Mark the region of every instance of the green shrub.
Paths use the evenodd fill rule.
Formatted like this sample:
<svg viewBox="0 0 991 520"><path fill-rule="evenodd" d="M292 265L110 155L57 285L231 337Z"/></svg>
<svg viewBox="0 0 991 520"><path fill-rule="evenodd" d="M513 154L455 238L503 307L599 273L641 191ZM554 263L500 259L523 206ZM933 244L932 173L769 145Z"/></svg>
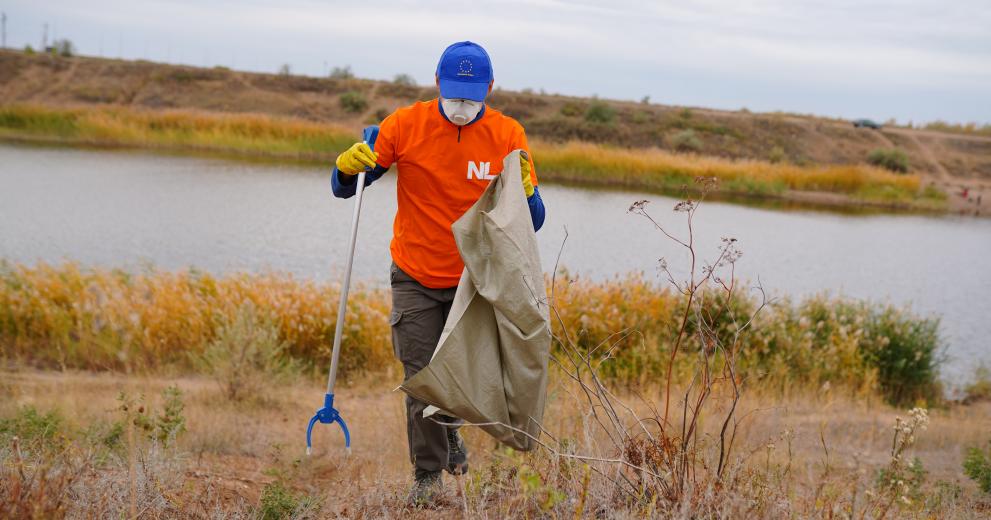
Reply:
<svg viewBox="0 0 991 520"><path fill-rule="evenodd" d="M97 423L90 426L89 431L91 441L110 450L116 450L124 445L124 438L126 433L124 423L120 421L114 421L110 423Z"/></svg>
<svg viewBox="0 0 991 520"><path fill-rule="evenodd" d="M975 369L974 380L964 388L964 403L970 403L984 401L991 401L991 371L983 364L981 364Z"/></svg>
<svg viewBox="0 0 991 520"><path fill-rule="evenodd" d="M386 108L382 107L377 109L366 118L365 123L368 124L379 124L387 117L391 114L390 110Z"/></svg>
<svg viewBox="0 0 991 520"><path fill-rule="evenodd" d="M923 190L921 196L924 199L929 199L933 201L940 202L945 202L948 198L946 193L942 190L933 184L928 184Z"/></svg>
<svg viewBox="0 0 991 520"><path fill-rule="evenodd" d="M285 484L281 478L264 486L260 501L258 516L261 520L280 520L292 518L310 517L319 504L313 497L293 493Z"/></svg>
<svg viewBox="0 0 991 520"><path fill-rule="evenodd" d="M144 396L140 395L136 398L123 392L118 395L118 408L122 421L114 423L111 427L101 433L96 433L102 444L109 448L114 448L120 441L126 424L132 424L145 434L147 438L165 445L172 445L179 436L186 431L186 420L183 414L184 408L181 391L174 385L162 390L163 408L156 416L152 409L144 404Z"/></svg>
<svg viewBox="0 0 991 520"><path fill-rule="evenodd" d="M260 506L259 517L264 520L278 520L289 518L296 509L298 504L298 498L280 481L276 481L266 485L263 490L260 500Z"/></svg>
<svg viewBox="0 0 991 520"><path fill-rule="evenodd" d="M75 55L76 51L75 45L69 39L60 39L53 42L52 50L53 54L64 57L71 57Z"/></svg>
<svg viewBox="0 0 991 520"><path fill-rule="evenodd" d="M231 321L221 324L218 328L216 339L210 343L200 358L194 360L204 371L212 375L221 387L226 397L234 402L251 398L262 399L264 390L275 384L286 382L298 373L298 366L286 353L286 344L279 339L279 331L270 320L263 318L250 301L243 304Z"/></svg>
<svg viewBox="0 0 991 520"><path fill-rule="evenodd" d="M920 318L891 306L872 309L865 324L862 354L870 366L876 368L881 392L889 402L895 405L910 405L919 400L933 401L940 398L941 389L938 382L939 351L941 342L938 331L939 318Z"/></svg>
<svg viewBox="0 0 991 520"><path fill-rule="evenodd" d="M607 124L612 123L616 115L615 109L606 103L598 100L593 100L589 105L585 112L585 118L588 122L600 124Z"/></svg>
<svg viewBox="0 0 991 520"><path fill-rule="evenodd" d="M352 79L355 77L350 66L351 65L347 65L343 67L334 67L329 74L330 79L347 80Z"/></svg>
<svg viewBox="0 0 991 520"><path fill-rule="evenodd" d="M875 482L879 488L893 492L900 496L904 496L916 501L920 500L923 496L923 487L926 482L928 473L918 457L914 457L907 465L894 465L878 470Z"/></svg>
<svg viewBox="0 0 991 520"><path fill-rule="evenodd" d="M905 173L909 172L909 160L905 152L896 148L891 149L876 149L870 152L867 159L869 164L887 169L894 172Z"/></svg>
<svg viewBox="0 0 991 520"><path fill-rule="evenodd" d="M368 103L365 97L361 92L355 91L349 91L344 93L340 97L340 104L347 112L356 113L362 112L367 108Z"/></svg>
<svg viewBox="0 0 991 520"><path fill-rule="evenodd" d="M700 152L703 148L703 144L692 129L687 129L675 134L671 142L674 149L680 152Z"/></svg>
<svg viewBox="0 0 991 520"><path fill-rule="evenodd" d="M868 311L866 307L823 295L817 295L796 304L783 300L774 305L772 310L755 330L755 336L744 350L750 355L743 357L744 371L767 374L770 379L785 386L804 381L819 385L827 381L844 384L856 388L871 384L873 378L865 360L859 353L863 317Z"/></svg>
<svg viewBox="0 0 991 520"><path fill-rule="evenodd" d="M31 405L20 408L14 417L0 420L0 435L11 437L15 436L27 441L50 441L63 431L65 420L56 409L43 414Z"/></svg>
<svg viewBox="0 0 991 520"><path fill-rule="evenodd" d="M156 417L154 421L154 426L153 437L160 442L167 444L173 443L178 436L186 431L186 421L183 414L184 406L182 399L182 394L178 387L174 385L164 389L162 395L164 400L163 409Z"/></svg>
<svg viewBox="0 0 991 520"><path fill-rule="evenodd" d="M972 447L967 450L963 464L964 473L979 486L982 491L991 494L991 444L990 442L986 451L978 447Z"/></svg>
<svg viewBox="0 0 991 520"><path fill-rule="evenodd" d="M911 404L918 400L939 401L942 395L938 375L939 353L942 343L938 335L938 319L918 317L909 311L888 305L816 295L795 304L785 299L775 303L761 319L742 351L747 354L741 357L741 373L763 374L774 384L788 385L806 383L818 385L828 382L852 388L874 388L886 400L897 405Z"/></svg>
<svg viewBox="0 0 991 520"><path fill-rule="evenodd" d="M567 117L576 117L580 116L584 113L584 109L579 103L571 102L567 102L560 108L560 114Z"/></svg>
<svg viewBox="0 0 991 520"><path fill-rule="evenodd" d="M415 80L410 74L400 73L395 76L392 82L394 84L402 86L408 86L415 87L417 84Z"/></svg>
<svg viewBox="0 0 991 520"><path fill-rule="evenodd" d="M768 160L772 163L779 163L783 161L786 157L785 152L783 148L779 146L776 146L771 149L769 153Z"/></svg>
<svg viewBox="0 0 991 520"><path fill-rule="evenodd" d="M31 45L25 45L24 49L24 53L28 55L34 55L35 51Z"/></svg>

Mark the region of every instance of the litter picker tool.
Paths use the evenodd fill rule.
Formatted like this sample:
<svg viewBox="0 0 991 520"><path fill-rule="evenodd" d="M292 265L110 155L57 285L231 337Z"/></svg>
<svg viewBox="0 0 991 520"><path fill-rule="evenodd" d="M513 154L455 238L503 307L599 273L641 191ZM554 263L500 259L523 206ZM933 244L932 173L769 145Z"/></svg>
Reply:
<svg viewBox="0 0 991 520"><path fill-rule="evenodd" d="M346 424L340 413L334 406L334 388L336 379L350 283L363 192L365 185L366 172L371 168L367 168L357 174L354 207L351 227L347 248L348 254L341 291L330 367L326 392L323 407L317 410L314 416L310 419L306 433L306 452L308 456L311 452L311 436L314 425L318 422L325 424L338 423L344 435L346 451L350 454L350 434ZM366 127L363 131L363 141L373 149L380 128L376 125Z"/></svg>

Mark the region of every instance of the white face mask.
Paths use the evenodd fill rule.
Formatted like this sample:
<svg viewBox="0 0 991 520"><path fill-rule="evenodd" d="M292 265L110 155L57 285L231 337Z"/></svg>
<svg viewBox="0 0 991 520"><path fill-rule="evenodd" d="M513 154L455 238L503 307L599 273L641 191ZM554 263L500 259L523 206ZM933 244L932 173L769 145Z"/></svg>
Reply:
<svg viewBox="0 0 991 520"><path fill-rule="evenodd" d="M441 98L442 108L449 121L456 125L461 126L465 125L474 120L483 107L484 103L465 99L447 99Z"/></svg>

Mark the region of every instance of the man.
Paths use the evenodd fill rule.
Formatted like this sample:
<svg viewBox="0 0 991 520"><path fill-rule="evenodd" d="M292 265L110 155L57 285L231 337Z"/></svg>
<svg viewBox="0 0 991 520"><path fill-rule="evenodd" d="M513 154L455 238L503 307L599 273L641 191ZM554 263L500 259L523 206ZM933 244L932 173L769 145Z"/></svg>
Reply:
<svg viewBox="0 0 991 520"><path fill-rule="evenodd" d="M347 198L355 194L355 174L367 168L366 187L382 176L394 163L397 167L397 189L398 209L394 222L394 234L390 248L393 261L390 275L393 303L390 319L395 354L402 363L407 380L428 364L439 339L464 268L450 226L475 203L495 176L501 173L504 156L516 149L521 149L521 178L535 231L543 225L545 212L524 130L517 121L484 104L494 82L491 61L483 47L469 41L449 45L440 58L435 77L440 97L399 109L382 121L374 152L366 143L357 143L338 157L332 178L333 191L336 197ZM428 502L440 488L442 470L457 475L467 472L467 452L457 427L440 423L458 423L457 418L441 417L440 421L421 416L427 404L406 396L408 445L415 478L409 499L417 504Z"/></svg>

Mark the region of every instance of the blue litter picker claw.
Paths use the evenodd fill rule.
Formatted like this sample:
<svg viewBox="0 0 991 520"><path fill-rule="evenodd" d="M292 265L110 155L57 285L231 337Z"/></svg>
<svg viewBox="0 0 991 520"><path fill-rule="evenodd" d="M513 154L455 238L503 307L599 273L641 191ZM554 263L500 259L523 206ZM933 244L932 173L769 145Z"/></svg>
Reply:
<svg viewBox="0 0 991 520"><path fill-rule="evenodd" d="M306 437L306 454L310 455L312 446L311 437L313 426L318 422L325 424L339 423L345 438L345 445L347 454L350 454L350 435L346 424L339 412L333 405L334 399L334 393L325 394L324 406L316 411L315 415L310 420L307 428Z"/></svg>
<svg viewBox="0 0 991 520"><path fill-rule="evenodd" d="M352 267L354 258L355 246L363 192L365 185L366 171L360 171L357 176L354 208L351 229L348 244L348 257L341 291L330 367L327 388L324 400L324 406L316 411L315 415L309 421L306 433L306 454L310 456L312 447L312 430L316 423L328 424L337 423L343 431L347 453L350 454L350 434L345 422L340 413L334 406L334 389L342 339ZM363 139L374 151L374 146L379 130L378 126L372 125L363 130Z"/></svg>

